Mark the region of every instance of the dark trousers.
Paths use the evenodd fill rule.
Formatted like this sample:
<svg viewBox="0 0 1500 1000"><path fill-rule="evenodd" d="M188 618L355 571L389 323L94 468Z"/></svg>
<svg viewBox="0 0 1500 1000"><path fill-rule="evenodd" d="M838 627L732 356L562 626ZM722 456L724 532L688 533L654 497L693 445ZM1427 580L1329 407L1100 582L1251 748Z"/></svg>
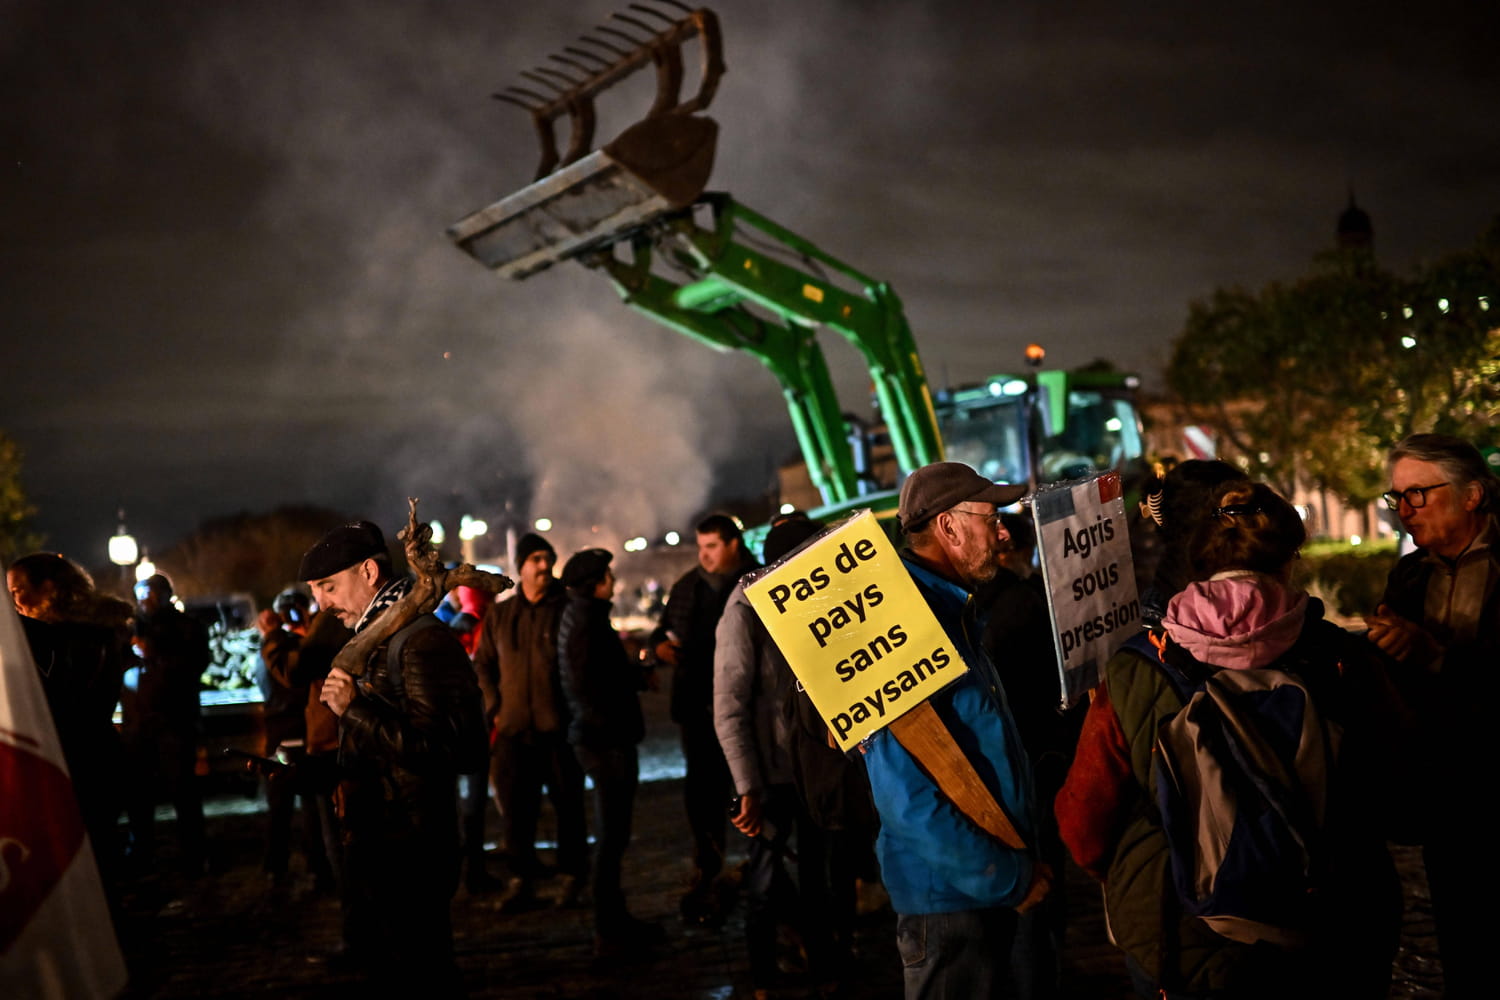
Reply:
<svg viewBox="0 0 1500 1000"><path fill-rule="evenodd" d="M486 874L484 863L485 825L486 811L490 796L490 786L488 768L484 773L460 775L461 789L460 805L462 818L462 848L464 860L468 867L467 874L471 884Z"/></svg>
<svg viewBox="0 0 1500 1000"><path fill-rule="evenodd" d="M279 875L287 873L290 854L292 820L299 800L302 814L301 847L309 873L324 882L332 878L332 868L325 849L322 831L322 819L315 794L308 785L307 757L299 747L289 758L297 769L295 777L284 772L273 773L265 778L265 794L268 812L268 834L264 868L268 873Z"/></svg>
<svg viewBox="0 0 1500 1000"><path fill-rule="evenodd" d="M117 906L123 856L123 846L118 827L121 806L125 799L121 793L122 781L126 773L119 747L115 744L107 757L103 756L78 765L69 762L81 816L88 834L104 888L112 909Z"/></svg>
<svg viewBox="0 0 1500 1000"><path fill-rule="evenodd" d="M812 975L820 984L839 977L832 956L834 944L835 902L830 891L826 835L809 821L794 786L774 786L766 791L762 807L762 833L751 840L743 887L747 899L746 940L753 988L771 988L777 974L776 949L778 924L797 930L806 949ZM794 883L785 864L795 834L798 880ZM853 905L853 876L848 879L848 915L852 923Z"/></svg>
<svg viewBox="0 0 1500 1000"><path fill-rule="evenodd" d="M595 833L597 845L593 882L596 933L607 936L619 931L629 918L622 886L623 858L632 837L633 807L638 785L638 751L634 745L598 751L577 747L577 759L594 784Z"/></svg>
<svg viewBox="0 0 1500 1000"><path fill-rule="evenodd" d="M400 784L392 776L364 766L354 778L341 782L346 890L344 896L346 941L370 977L391 995L454 995L460 986L453 954L450 903L457 886L460 864L456 775L433 775L418 784L410 779Z"/></svg>
<svg viewBox="0 0 1500 1000"><path fill-rule="evenodd" d="M1485 844L1479 831L1486 828L1482 820L1474 816L1472 825L1465 829L1456 824L1434 831L1423 848L1424 865L1429 886L1443 972L1445 1000L1458 1000L1491 994L1494 986L1488 963L1493 921L1481 917L1494 906L1495 879L1478 859L1485 858Z"/></svg>
<svg viewBox="0 0 1500 1000"><path fill-rule="evenodd" d="M820 983L844 978L852 948L857 901L857 881L879 871L872 859L872 834L863 828L831 830L820 829L810 819L798 828L799 856L798 874L803 906L809 917L826 928L827 959L823 962L816 953L810 956L813 971Z"/></svg>
<svg viewBox="0 0 1500 1000"><path fill-rule="evenodd" d="M905 1000L982 1000L1007 996L1009 985L1008 961L1017 918L1012 909L990 908L949 913L898 915L897 942L903 965Z"/></svg>
<svg viewBox="0 0 1500 1000"><path fill-rule="evenodd" d="M154 851L154 828L155 808L159 795L164 791L172 802L176 818L176 834L183 863L190 868L200 867L204 860L206 839L201 793L196 775L197 747L195 738L182 734L142 732L134 734L127 744L130 767L128 814L132 855L140 859L150 858Z"/></svg>
<svg viewBox="0 0 1500 1000"><path fill-rule="evenodd" d="M704 886L722 870L728 824L728 811L733 795L732 778L710 717L681 725L682 748L685 764L684 799L687 819L693 839L694 865L701 874L700 885Z"/></svg>
<svg viewBox="0 0 1500 1000"><path fill-rule="evenodd" d="M1061 983L1061 958L1067 923L1066 881L1063 875L1067 861L1066 848L1062 842L1053 809L1037 810L1036 844L1040 859L1050 866L1054 874L1051 889L1042 902L1017 917L1017 928L1010 957L1013 983L1017 1000L1054 1000L1059 994ZM1049 803L1054 800L1066 777L1068 761L1059 755L1051 753L1034 762L1035 801Z"/></svg>
<svg viewBox="0 0 1500 1000"><path fill-rule="evenodd" d="M545 786L557 821L558 871L580 877L587 871L587 840L583 772L563 733L498 734L492 751L491 774L497 806L505 821L505 847L514 874L533 879L542 873L535 849L536 832L540 814L542 790Z"/></svg>
<svg viewBox="0 0 1500 1000"><path fill-rule="evenodd" d="M316 819L318 836L328 873L341 894L347 881L344 859L342 831L334 800L339 778L336 752L326 752L306 755L303 762L305 797L311 801Z"/></svg>

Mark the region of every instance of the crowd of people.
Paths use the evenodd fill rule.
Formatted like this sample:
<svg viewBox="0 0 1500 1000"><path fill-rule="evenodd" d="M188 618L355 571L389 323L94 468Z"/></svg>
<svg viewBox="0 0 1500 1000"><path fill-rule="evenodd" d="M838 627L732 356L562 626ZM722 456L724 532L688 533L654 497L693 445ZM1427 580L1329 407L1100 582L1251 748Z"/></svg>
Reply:
<svg viewBox="0 0 1500 1000"><path fill-rule="evenodd" d="M1062 710L1057 655L1029 519L1008 512L1026 493L950 461L919 468L903 481L897 514L904 568L968 671L929 698L924 725L940 730L1011 830L1003 837L978 826L910 745L885 728L842 753L745 593L760 566L733 519L715 514L697 525L698 565L673 584L659 626L636 656L610 622L616 585L610 550L589 547L560 562L546 538L527 533L516 546L516 590L500 599L455 592L439 615L414 603L412 579L395 571L383 532L369 521L335 526L303 556L297 579L260 618L268 818L267 877L286 879L297 800L308 873L342 902L343 947L328 959L383 982L445 996L462 992L448 909L458 886L497 895L500 912L592 905L595 954L606 969L649 952L669 930L630 913L625 878L645 724L639 698L666 672L684 760L683 807L691 868L680 903L684 922L716 924L743 899L747 963L757 998L787 985L777 954L782 931L792 931L807 956L798 989L835 997L848 975L857 883L880 881L897 916L891 951L910 998L1058 997L1067 911L1060 874L1069 857L1102 885L1110 935L1141 997L1386 996L1403 908L1388 841L1422 844L1448 998L1475 996L1491 881L1479 854L1482 807L1467 766L1480 752L1500 644L1500 483L1468 442L1419 433L1390 450L1387 503L1414 544L1357 632L1333 625L1296 579L1304 522L1286 498L1223 462L1185 461L1160 478L1141 508L1161 554L1141 602L1145 627L1110 658L1087 701ZM197 787L198 682L208 660L205 631L172 606L171 582L159 574L139 585L136 607L99 593L78 565L40 552L8 566L8 588L24 623L106 888L153 860L155 803L171 799L180 863L201 874L208 854ZM815 542L825 525L794 513L773 521L760 556L770 566ZM490 872L483 827L492 796L508 879ZM544 794L556 821L555 861L544 865L536 844ZM733 836L748 838L743 865L727 864Z"/></svg>

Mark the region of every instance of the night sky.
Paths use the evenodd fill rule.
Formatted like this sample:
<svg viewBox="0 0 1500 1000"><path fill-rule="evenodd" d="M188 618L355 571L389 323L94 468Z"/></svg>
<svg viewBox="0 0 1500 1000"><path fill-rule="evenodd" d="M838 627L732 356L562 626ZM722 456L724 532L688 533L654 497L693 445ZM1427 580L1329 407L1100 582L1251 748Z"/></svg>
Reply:
<svg viewBox="0 0 1500 1000"><path fill-rule="evenodd" d="M305 501L400 524L408 495L422 496L428 517L549 515L565 530L600 523L599 542L684 527L712 498L761 492L794 445L775 381L749 357L712 352L627 311L602 276L571 264L518 283L501 280L450 244L445 226L527 183L538 157L527 116L488 97L618 9L603 1L130 2L2 0L4 178L0 308L5 340L0 425L27 449L24 480L51 546L97 566L121 505L141 543L160 551L211 516ZM959 383L1017 366L1025 343L1040 339L1062 367L1105 357L1154 381L1192 301L1219 287L1297 278L1331 241L1351 187L1374 221L1378 258L1392 269L1471 244L1500 209L1496 3L1024 3L723 0L726 73L710 113L722 127L711 184L897 289L934 381ZM842 340L824 339L848 409L865 411L867 378ZM601 96L601 141L646 110L637 90Z"/></svg>

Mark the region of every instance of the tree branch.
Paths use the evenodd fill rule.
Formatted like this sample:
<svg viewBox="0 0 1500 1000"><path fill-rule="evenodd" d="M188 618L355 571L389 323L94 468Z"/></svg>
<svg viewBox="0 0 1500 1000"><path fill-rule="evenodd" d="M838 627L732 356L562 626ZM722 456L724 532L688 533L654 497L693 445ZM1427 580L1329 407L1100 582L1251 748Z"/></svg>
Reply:
<svg viewBox="0 0 1500 1000"><path fill-rule="evenodd" d="M409 498L409 521L397 536L403 541L408 564L417 579L410 592L382 612L380 616L346 644L335 657L333 666L355 677L363 675L371 656L379 646L422 615L433 611L445 595L456 586L466 586L497 595L511 588L514 581L503 575L480 570L469 564L461 564L451 569L444 569L437 549L431 544L432 530L429 524L417 521L418 498Z"/></svg>

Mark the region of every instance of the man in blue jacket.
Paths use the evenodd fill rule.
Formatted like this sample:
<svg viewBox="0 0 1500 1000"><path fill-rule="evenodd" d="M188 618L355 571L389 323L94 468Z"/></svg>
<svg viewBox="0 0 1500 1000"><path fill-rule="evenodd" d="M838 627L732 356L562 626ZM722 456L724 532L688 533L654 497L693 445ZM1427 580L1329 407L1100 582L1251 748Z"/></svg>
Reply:
<svg viewBox="0 0 1500 1000"><path fill-rule="evenodd" d="M884 881L898 916L897 931L907 998L977 998L1003 995L1008 986L1007 962L1018 910L1037 902L1047 889L1047 871L1025 851L1009 848L965 818L888 730L880 731L865 744L865 760L881 825L877 847ZM970 671L928 701L1021 836L1031 843L1035 827L1030 768L996 671L980 645L984 622L979 620L972 591L995 576L1004 532L996 506L1013 504L1025 494L1025 487L995 484L962 463L943 462L917 469L903 484L897 516L908 541L902 557L914 581Z"/></svg>

